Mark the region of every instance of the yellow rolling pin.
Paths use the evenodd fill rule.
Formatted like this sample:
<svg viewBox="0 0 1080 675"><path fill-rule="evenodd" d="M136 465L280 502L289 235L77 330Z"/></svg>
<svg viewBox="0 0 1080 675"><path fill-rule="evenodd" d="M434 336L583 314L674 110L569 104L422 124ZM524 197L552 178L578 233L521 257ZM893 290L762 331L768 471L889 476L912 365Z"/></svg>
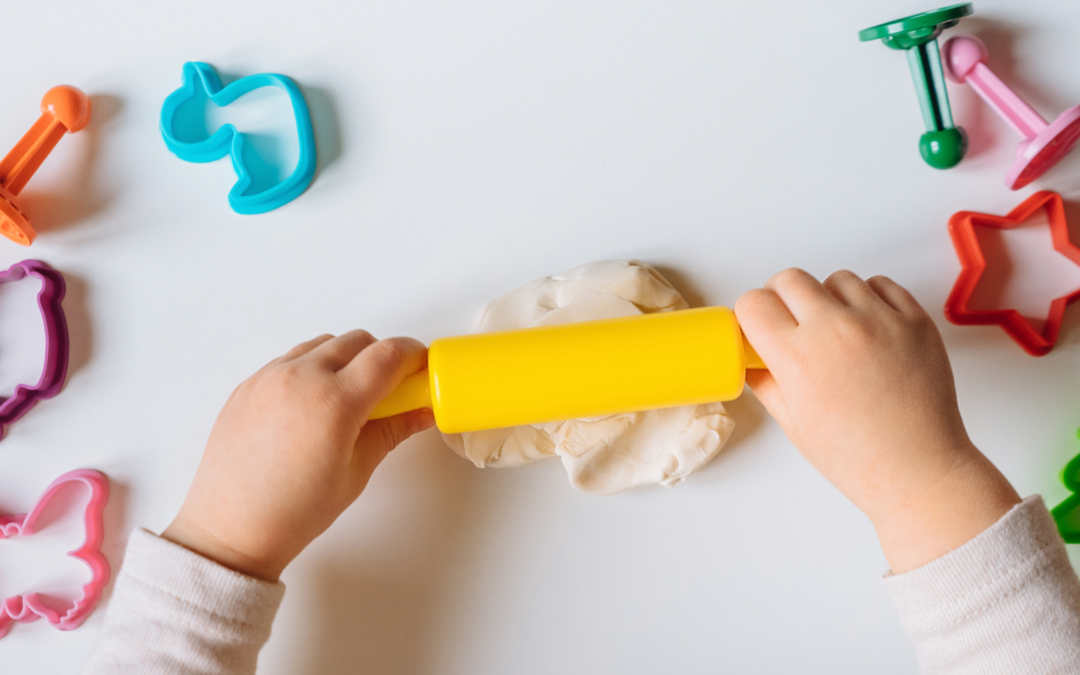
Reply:
<svg viewBox="0 0 1080 675"><path fill-rule="evenodd" d="M428 351L428 369L410 376L372 411L372 420L419 408L432 407L440 431L455 433L736 399L743 391L746 368L766 368L745 340L732 311L719 306L611 319L436 339Z"/></svg>

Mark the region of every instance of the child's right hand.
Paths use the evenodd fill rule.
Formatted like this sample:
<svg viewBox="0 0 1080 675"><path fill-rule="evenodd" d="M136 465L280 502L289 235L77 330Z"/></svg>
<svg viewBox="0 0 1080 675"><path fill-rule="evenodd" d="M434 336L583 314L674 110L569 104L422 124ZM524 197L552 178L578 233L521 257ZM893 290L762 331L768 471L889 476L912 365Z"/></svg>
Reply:
<svg viewBox="0 0 1080 675"><path fill-rule="evenodd" d="M872 520L893 573L903 572L925 564L972 539L1021 500L1008 482L970 441L960 416L951 369L942 339L928 314L904 288L882 276L864 281L846 270L833 274L822 284L802 270L789 269L771 278L762 289L751 290L739 299L734 310L747 339L768 366L769 371L748 371L747 380L757 396L808 460Z"/></svg>
<svg viewBox="0 0 1080 675"><path fill-rule="evenodd" d="M214 426L194 480L177 517L162 536L239 572L271 581L362 492L374 470L391 449L410 436L435 424L430 408L372 421L367 419L373 408L407 376L426 366L426 348L414 339L396 338L378 341L365 331L353 331L337 337L325 335L302 344L267 365L237 388L225 405Z"/></svg>

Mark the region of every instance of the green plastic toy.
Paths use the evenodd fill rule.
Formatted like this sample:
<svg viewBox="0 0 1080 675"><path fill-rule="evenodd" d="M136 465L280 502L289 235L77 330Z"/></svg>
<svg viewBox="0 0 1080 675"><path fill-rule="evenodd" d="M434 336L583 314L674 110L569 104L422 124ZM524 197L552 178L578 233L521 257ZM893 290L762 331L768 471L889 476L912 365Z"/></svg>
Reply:
<svg viewBox="0 0 1080 675"><path fill-rule="evenodd" d="M859 32L859 39L864 42L881 39L888 48L906 51L927 131L920 139L920 152L927 164L938 169L947 169L959 164L967 149L967 135L961 127L954 127L937 40L942 31L956 25L960 19L973 13L972 3L963 3L911 16L865 29Z"/></svg>
<svg viewBox="0 0 1080 675"><path fill-rule="evenodd" d="M1051 510L1052 515L1060 533L1065 542L1072 544L1080 544L1080 455L1076 455L1066 466L1060 476L1063 483L1073 494Z"/></svg>

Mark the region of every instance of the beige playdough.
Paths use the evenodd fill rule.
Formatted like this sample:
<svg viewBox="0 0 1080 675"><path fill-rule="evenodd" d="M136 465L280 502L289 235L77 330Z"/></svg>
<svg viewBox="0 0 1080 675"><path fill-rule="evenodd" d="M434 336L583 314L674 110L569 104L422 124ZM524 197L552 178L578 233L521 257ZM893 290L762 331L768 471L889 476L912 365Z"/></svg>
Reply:
<svg viewBox="0 0 1080 675"><path fill-rule="evenodd" d="M670 487L709 462L719 452L731 434L735 423L720 402L587 419L579 419L443 436L452 449L479 467L512 468L553 456L560 457L573 486L585 493L608 496L644 484L658 483ZM563 273L538 279L488 302L479 314L475 332L486 332L684 309L689 306L679 293L652 267L639 261L623 260L589 263Z"/></svg>

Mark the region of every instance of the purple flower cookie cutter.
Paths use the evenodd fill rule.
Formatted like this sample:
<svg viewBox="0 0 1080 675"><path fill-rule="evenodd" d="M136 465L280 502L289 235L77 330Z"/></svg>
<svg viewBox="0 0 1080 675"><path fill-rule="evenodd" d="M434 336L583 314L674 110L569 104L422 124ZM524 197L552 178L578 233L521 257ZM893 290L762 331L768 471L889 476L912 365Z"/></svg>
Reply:
<svg viewBox="0 0 1080 675"><path fill-rule="evenodd" d="M37 260L25 260L14 265L0 275L0 284L22 280L28 276L39 278L42 285L37 297L45 332L46 344L44 365L41 376L36 385L18 384L10 397L0 400L0 439L4 434L6 427L24 415L40 400L57 396L65 381L69 358L69 338L66 321L61 302L65 293L65 284L63 276L44 262Z"/></svg>

